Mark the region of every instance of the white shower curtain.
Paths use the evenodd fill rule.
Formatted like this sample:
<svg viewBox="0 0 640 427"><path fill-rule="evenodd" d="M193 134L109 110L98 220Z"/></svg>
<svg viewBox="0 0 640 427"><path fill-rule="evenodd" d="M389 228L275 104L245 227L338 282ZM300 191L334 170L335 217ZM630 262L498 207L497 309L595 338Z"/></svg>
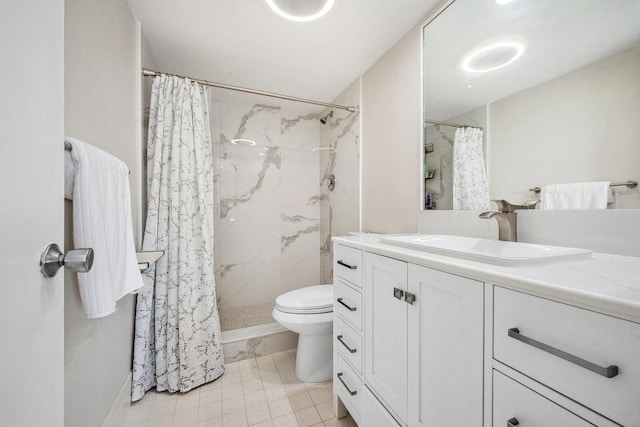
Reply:
<svg viewBox="0 0 640 427"><path fill-rule="evenodd" d="M455 133L453 156L453 208L466 210L481 209L490 209L490 201L482 146L483 134L482 129L466 127L457 129Z"/></svg>
<svg viewBox="0 0 640 427"><path fill-rule="evenodd" d="M147 162L148 210L142 250L164 250L165 254L145 275L146 285L137 297L134 347L132 401L139 400L147 390L155 386L158 391L183 392L218 378L224 371L220 326L216 300L213 252L213 178L212 151L205 88L186 79L163 75L154 78L151 99Z"/></svg>

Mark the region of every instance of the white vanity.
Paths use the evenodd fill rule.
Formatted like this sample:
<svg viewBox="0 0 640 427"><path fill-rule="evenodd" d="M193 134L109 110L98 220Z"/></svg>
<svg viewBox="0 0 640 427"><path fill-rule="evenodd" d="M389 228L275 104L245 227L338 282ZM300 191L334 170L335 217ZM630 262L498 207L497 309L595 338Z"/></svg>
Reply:
<svg viewBox="0 0 640 427"><path fill-rule="evenodd" d="M475 261L382 242L377 235L334 238L334 286L335 290L334 347L334 409L340 417L347 409L361 427L394 426L482 427L529 426L640 426L640 259L593 253L555 259L521 261L509 266L505 262Z"/></svg>

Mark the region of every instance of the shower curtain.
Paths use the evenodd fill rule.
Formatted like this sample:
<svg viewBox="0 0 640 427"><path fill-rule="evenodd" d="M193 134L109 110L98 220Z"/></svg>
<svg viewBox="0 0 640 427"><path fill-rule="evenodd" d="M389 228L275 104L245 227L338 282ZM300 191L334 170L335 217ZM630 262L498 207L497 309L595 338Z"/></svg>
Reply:
<svg viewBox="0 0 640 427"><path fill-rule="evenodd" d="M220 326L216 299L213 251L213 172L212 151L205 89L200 85L178 77L162 75L154 79L151 98L147 162L147 177L148 201L146 225L143 242L143 251L164 250L164 255L145 274L146 285L137 297L134 344L132 401L139 400L147 390L155 386L158 391L183 392L218 378L224 371Z"/></svg>
<svg viewBox="0 0 640 427"><path fill-rule="evenodd" d="M453 209L463 209L467 210L478 209L490 209L490 201L482 146L483 132L480 128L465 127L457 129L455 133L453 156Z"/></svg>

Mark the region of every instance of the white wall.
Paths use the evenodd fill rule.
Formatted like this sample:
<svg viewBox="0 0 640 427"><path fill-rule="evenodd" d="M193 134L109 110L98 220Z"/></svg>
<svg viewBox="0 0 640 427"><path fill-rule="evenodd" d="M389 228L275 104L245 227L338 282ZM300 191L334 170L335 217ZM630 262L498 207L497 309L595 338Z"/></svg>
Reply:
<svg viewBox="0 0 640 427"><path fill-rule="evenodd" d="M587 181L623 181L640 179L640 145L638 141L640 131L640 44L633 49L617 54L555 79L493 103L489 105L490 153L489 177L491 198L505 199L517 203L534 198L535 194L527 190L532 187L555 183Z"/></svg>
<svg viewBox="0 0 640 427"><path fill-rule="evenodd" d="M130 174L134 227L138 224L137 182L140 147L137 138L139 127L136 93L140 81L136 63L136 26L125 0L65 0L65 134L88 142L122 159L131 170ZM127 296L119 301L115 313L102 319L88 320L84 314L80 301L76 276L72 273L65 273L65 427L101 426L130 372L131 366L135 296ZM72 248L71 202L66 202L66 226L65 247Z"/></svg>
<svg viewBox="0 0 640 427"><path fill-rule="evenodd" d="M417 25L362 76L361 118L362 128L362 176L362 230L372 232L411 232L417 230L417 215L420 208L420 141L422 129L421 104L421 25Z"/></svg>

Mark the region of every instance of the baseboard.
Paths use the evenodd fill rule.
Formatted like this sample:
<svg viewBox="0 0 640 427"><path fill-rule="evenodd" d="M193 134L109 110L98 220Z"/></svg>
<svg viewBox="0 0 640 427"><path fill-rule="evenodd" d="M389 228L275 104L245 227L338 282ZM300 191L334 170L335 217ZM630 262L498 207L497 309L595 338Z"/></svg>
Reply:
<svg viewBox="0 0 640 427"><path fill-rule="evenodd" d="M102 427L123 427L126 416L131 404L131 389L132 375L130 372L122 386L118 395L110 411L102 425Z"/></svg>

